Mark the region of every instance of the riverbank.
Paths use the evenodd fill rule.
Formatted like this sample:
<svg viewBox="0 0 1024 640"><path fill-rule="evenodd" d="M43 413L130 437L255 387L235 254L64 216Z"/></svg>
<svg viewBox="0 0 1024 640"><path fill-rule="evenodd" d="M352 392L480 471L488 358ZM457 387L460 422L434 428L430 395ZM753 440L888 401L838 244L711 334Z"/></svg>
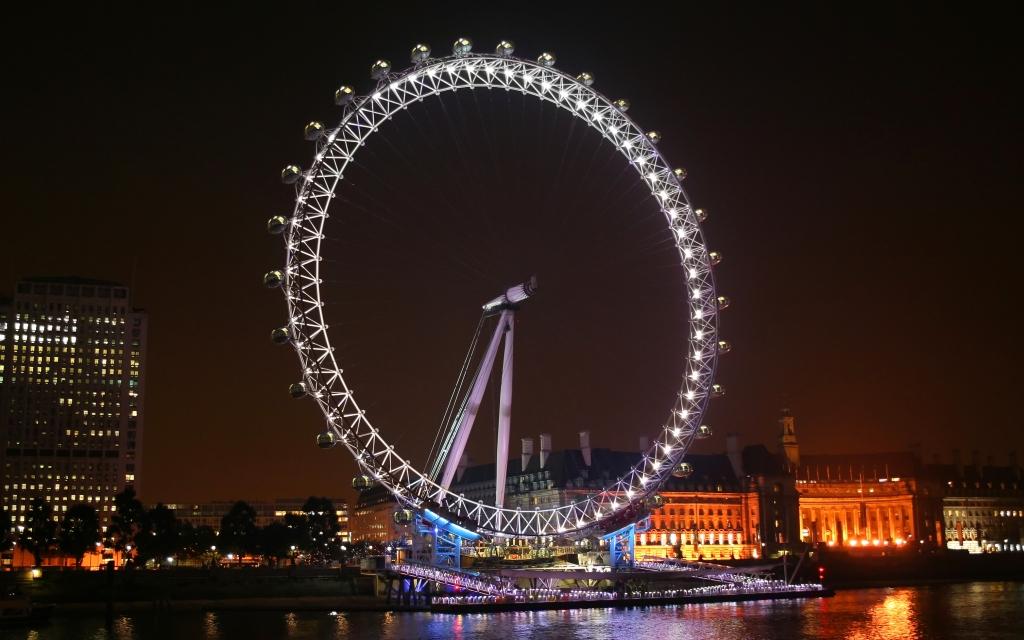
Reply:
<svg viewBox="0 0 1024 640"><path fill-rule="evenodd" d="M824 550L817 552L816 562L805 563L805 569L797 580L810 581L823 577L825 583L836 589L905 586L991 581L1024 581L1024 553L984 554L971 555L966 553L942 550L927 552L899 551L882 555L872 555Z"/></svg>
<svg viewBox="0 0 1024 640"><path fill-rule="evenodd" d="M374 612L397 611L428 611L427 606L400 606L374 596L300 596L296 597L258 597L156 601L149 602L137 600L113 602L114 615L154 612L239 611L320 612ZM65 602L56 607L55 615L92 615L106 613L106 602Z"/></svg>

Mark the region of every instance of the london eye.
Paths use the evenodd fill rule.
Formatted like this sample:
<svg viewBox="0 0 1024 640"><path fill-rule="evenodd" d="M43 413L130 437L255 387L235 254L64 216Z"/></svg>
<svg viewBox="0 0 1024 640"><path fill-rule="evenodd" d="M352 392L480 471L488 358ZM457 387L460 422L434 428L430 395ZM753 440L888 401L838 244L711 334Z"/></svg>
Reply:
<svg viewBox="0 0 1024 640"><path fill-rule="evenodd" d="M658 502L658 490L671 475L686 476L690 468L684 459L694 440L710 434L703 420L709 401L725 392L714 380L718 356L731 348L718 334L718 317L730 302L716 290L712 269L722 257L706 247L701 227L706 213L692 205L682 184L687 172L670 163L659 149L660 132L640 127L629 115L629 100L609 98L597 90L590 72L570 73L557 68L554 54L544 52L535 59L516 56L512 43L503 40L492 53L476 53L467 38L456 39L450 55L437 56L422 43L412 49L409 66L398 71L385 59L371 66L372 89L361 95L351 86L340 86L333 97L342 114L335 125L311 121L303 132L316 147L309 167L287 165L280 177L297 190L292 215L273 216L268 222L268 232L283 236L286 254L283 266L266 273L263 284L283 290L287 306L287 321L271 332L273 342L292 345L299 356L299 377L288 389L292 397L313 399L327 422L316 443L324 449L340 444L352 455L368 482L379 483L410 510L480 535L525 538L552 536L571 538L605 534L643 518ZM346 214L331 207L346 187L345 174L364 145L402 111L414 118L418 106L443 94L501 89L555 106L596 132L617 151L618 160L635 173L653 197L676 250L684 284L676 293L686 304L686 350L674 405L636 462L628 471L604 487L560 505L544 508L505 507L504 476L507 471L509 428L506 410L499 413L494 501L468 498L452 489L453 478L474 422L475 413L504 341L500 405L505 410L511 403L511 361L516 312L543 285L543 277L508 284L489 301L482 300L481 323L472 343L476 345L485 321L494 328L474 372L467 357L427 465L416 464L411 452L400 450L385 430L374 426L369 412L361 407L336 351L327 315L324 258L329 255L328 216Z"/></svg>

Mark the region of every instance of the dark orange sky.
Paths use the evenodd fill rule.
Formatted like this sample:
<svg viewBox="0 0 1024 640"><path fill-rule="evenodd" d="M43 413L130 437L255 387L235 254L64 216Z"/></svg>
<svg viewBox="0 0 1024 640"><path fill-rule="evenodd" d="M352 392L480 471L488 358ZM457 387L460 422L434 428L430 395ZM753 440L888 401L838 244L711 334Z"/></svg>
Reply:
<svg viewBox="0 0 1024 640"><path fill-rule="evenodd" d="M144 499L166 501L350 493L351 462L343 451L320 452L311 445L322 421L311 403L290 401L285 389L299 374L293 352L269 345L268 332L285 320L281 296L260 287L261 273L282 263L283 248L262 230L268 216L290 210L292 193L276 179L285 163L309 164L313 152L300 133L309 119L337 120L330 96L342 82L369 89L368 66L382 56L403 67L412 44L423 40L442 53L458 35L470 35L482 51L509 37L523 56L554 50L561 69L594 73L599 91L632 101L631 117L663 133L662 152L689 171L687 188L695 204L711 210L705 237L726 258L715 274L721 291L733 299L721 331L736 347L719 368L729 397L713 406L707 421L718 431L700 450L722 450L726 430L748 442L773 441L778 408L792 407L803 446L810 451L879 451L921 442L926 455L958 447L998 456L1024 447L1016 396L1021 385L1016 223L1021 165L1020 97L1013 89L1021 56L1006 16L954 10L828 13L825 8L700 11L674 3L675 18L646 10L633 25L592 8L511 15L472 10L354 15L300 2L283 11L166 8L160 16L105 8L77 15L53 12L8 21L4 44L4 233L0 234L0 291L10 291L19 276L65 274L120 280L135 286L136 302L151 313L147 382ZM483 300L535 271L542 291L520 314L513 438L551 430L557 448L573 445L578 429L591 428L595 446L630 447L663 419L676 384L682 310L670 293L678 278L650 202L605 146L552 108L505 96L468 95L431 105L394 122L362 155L330 232L329 319L357 396L377 425L413 454L429 445ZM493 419L483 412L473 452L487 456Z"/></svg>

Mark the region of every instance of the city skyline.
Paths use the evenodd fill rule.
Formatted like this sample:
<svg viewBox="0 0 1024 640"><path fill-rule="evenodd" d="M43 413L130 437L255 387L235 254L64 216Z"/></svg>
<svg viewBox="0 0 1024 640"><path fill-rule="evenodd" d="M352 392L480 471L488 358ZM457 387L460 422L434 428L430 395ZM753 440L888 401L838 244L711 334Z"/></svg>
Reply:
<svg viewBox="0 0 1024 640"><path fill-rule="evenodd" d="M312 441L323 420L311 404L289 400L286 387L297 378L294 355L270 346L268 335L285 317L279 297L261 290L259 274L282 263L280 247L261 232L265 219L288 208L292 190L279 186L275 174L288 162L309 162L300 129L311 118L334 121L329 96L342 81L368 85L369 51L401 62L414 42L427 39L440 49L464 33L487 47L506 36L531 53L553 48L568 69L592 71L609 94L625 93L691 173L686 186L711 213L707 240L725 255L717 287L735 301L721 328L736 350L722 359L718 378L729 393L708 415L719 435L693 449L701 453L724 451L724 433L735 430L745 442L772 442L778 409L788 405L801 421L804 447L813 451L891 451L919 442L926 453L980 449L987 455L1024 447L1012 408L1019 374L1010 364L1019 345L998 273L1013 275L1007 233L968 237L964 216L990 215L981 232L1012 211L1009 140L1002 137L1012 112L998 62L999 38L985 40L966 16L936 15L906 40L895 29L804 14L787 27L786 16L762 16L791 40L768 35L750 16L708 16L706 22L737 22L735 33L713 41L695 27L683 25L689 45L677 44L657 27L643 49L613 38L612 24L597 24L593 39L569 33L570 15L555 13L552 24L539 30L470 16L456 33L446 20L402 25L371 43L354 39L314 45L321 61L293 65L279 59L296 39L266 50L256 44L265 26L218 41L196 24L193 60L182 60L167 40L132 41L137 59L110 58L122 45L108 43L77 62L42 56L15 80L28 99L10 120L27 124L11 136L15 155L43 171L7 173L25 186L14 194L15 229L0 246L8 264L0 292L10 292L21 276L67 274L123 281L136 291L137 306L149 310L152 369L147 388L147 501L342 493L355 470L345 451L317 452ZM75 147L56 148L49 128L69 100L79 106ZM458 360L472 327L452 313L438 357ZM595 446L631 448L636 433L655 432L658 409L645 428L595 430ZM500 268L460 290L465 297L513 283ZM389 352L366 377L381 384L401 360ZM378 340L424 319L414 314L367 334ZM555 431L555 449L565 448L587 424L568 424ZM514 438L554 429L513 418ZM663 378L623 382L634 398L657 386ZM445 397L435 396L428 415L416 428L433 429ZM626 313L610 316L631 335L647 328ZM79 169L55 185L42 178L64 163ZM443 361L429 372L448 386L455 370ZM977 297L989 308L981 317L957 310ZM807 38L824 47L814 60L802 53ZM413 281L401 292L431 291L432 282ZM417 415L412 410L394 410L391 425ZM49 237L45 252L19 239ZM84 240L98 249L87 257L73 249ZM61 94L40 79L55 71ZM677 86L659 82L669 71L682 77ZM78 148L97 154L102 161L85 163ZM565 321L567 311L535 311ZM379 281L411 278L396 270ZM612 216L597 236L616 230ZM415 407L432 396L412 393ZM903 86L910 70L919 86ZM665 343L646 346L654 358Z"/></svg>

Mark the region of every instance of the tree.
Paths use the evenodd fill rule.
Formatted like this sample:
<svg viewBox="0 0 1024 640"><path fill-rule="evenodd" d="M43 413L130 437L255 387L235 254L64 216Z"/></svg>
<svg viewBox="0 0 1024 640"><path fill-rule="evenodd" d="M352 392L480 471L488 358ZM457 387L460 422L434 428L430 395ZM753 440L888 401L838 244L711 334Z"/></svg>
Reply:
<svg viewBox="0 0 1024 640"><path fill-rule="evenodd" d="M181 548L180 526L172 510L161 503L147 512L141 529L135 537L139 559L144 563L150 560L162 561L165 557L172 557L178 553Z"/></svg>
<svg viewBox="0 0 1024 640"><path fill-rule="evenodd" d="M36 497L30 502L26 517L24 528L19 537L19 543L33 554L36 567L42 564L42 555L54 545L57 525L54 519L52 506L42 498Z"/></svg>
<svg viewBox="0 0 1024 640"><path fill-rule="evenodd" d="M111 523L107 531L107 536L114 549L124 554L130 551L131 546L136 544L135 540L144 523L146 512L142 504L137 498L133 487L128 487L114 497L114 512L111 517Z"/></svg>
<svg viewBox="0 0 1024 640"><path fill-rule="evenodd" d="M316 558L323 561L334 556L337 545L339 528L336 508L328 498L311 496L307 499L302 508L307 520L307 535L310 553Z"/></svg>
<svg viewBox="0 0 1024 640"><path fill-rule="evenodd" d="M207 525L197 527L193 527L186 523L181 527L181 548L189 557L199 557L211 552L213 547L217 544L217 535L213 528Z"/></svg>
<svg viewBox="0 0 1024 640"><path fill-rule="evenodd" d="M258 551L258 532L256 522L256 512L249 504L243 501L237 501L222 518L219 539L219 545L222 551L236 553L240 564L242 554L249 552L254 553Z"/></svg>
<svg viewBox="0 0 1024 640"><path fill-rule="evenodd" d="M61 552L75 558L76 568L80 568L85 552L95 548L95 544L100 541L100 534L99 519L95 508L88 504L80 503L74 505L69 509L61 523L58 538L58 545Z"/></svg>
<svg viewBox="0 0 1024 640"><path fill-rule="evenodd" d="M282 558L288 557L292 549L294 535L291 529L283 522L275 521L262 528L259 533L261 555L270 563L274 564Z"/></svg>

